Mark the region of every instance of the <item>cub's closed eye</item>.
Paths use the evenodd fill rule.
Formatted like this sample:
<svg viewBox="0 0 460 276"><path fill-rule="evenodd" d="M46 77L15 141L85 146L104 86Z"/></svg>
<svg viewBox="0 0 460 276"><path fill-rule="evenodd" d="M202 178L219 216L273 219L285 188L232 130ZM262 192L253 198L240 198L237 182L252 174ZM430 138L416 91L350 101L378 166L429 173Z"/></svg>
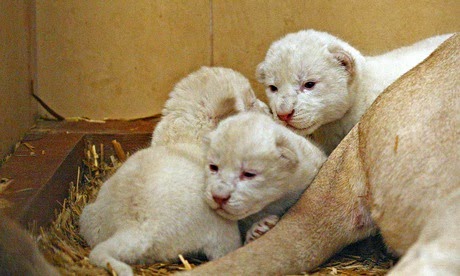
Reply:
<svg viewBox="0 0 460 276"><path fill-rule="evenodd" d="M214 172L218 172L219 169L217 165L213 164L210 164L209 167L210 171Z"/></svg>
<svg viewBox="0 0 460 276"><path fill-rule="evenodd" d="M314 88L314 87L316 84L316 82L308 81L310 82L306 82L304 85L305 88L310 90L310 89Z"/></svg>
<svg viewBox="0 0 460 276"><path fill-rule="evenodd" d="M243 177L248 178L252 178L256 176L256 174L254 173L244 171L242 174Z"/></svg>
<svg viewBox="0 0 460 276"><path fill-rule="evenodd" d="M268 88L273 92L279 91L278 90L278 88L277 87L273 85L269 85Z"/></svg>

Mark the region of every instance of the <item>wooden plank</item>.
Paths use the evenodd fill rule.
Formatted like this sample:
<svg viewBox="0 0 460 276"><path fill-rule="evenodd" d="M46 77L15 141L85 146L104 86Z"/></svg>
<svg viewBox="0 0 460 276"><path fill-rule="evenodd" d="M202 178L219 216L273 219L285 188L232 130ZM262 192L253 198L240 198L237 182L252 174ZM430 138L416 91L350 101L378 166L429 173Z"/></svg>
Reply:
<svg viewBox="0 0 460 276"><path fill-rule="evenodd" d="M38 225L41 225L52 217L52 213L57 204L56 200L62 199L67 193L68 182L74 180L69 173L58 172L61 168L67 167L65 171L78 169L73 165L78 159L75 150L76 145L82 140L83 134L74 134L58 133L54 134L46 134L40 139L28 142L28 144L34 147L35 154L31 155L31 150L24 145L20 146L0 169L0 177L14 180L9 187L0 197L11 202L12 206L6 209L6 214L26 225L29 221L36 220ZM83 155L83 149L80 154Z"/></svg>
<svg viewBox="0 0 460 276"><path fill-rule="evenodd" d="M116 156L114 149L111 142L115 140L120 143L123 149L126 154L131 155L137 151L143 148L150 146L151 140L151 133L137 133L135 134L89 134L85 135L84 139L85 143L89 144L93 144L97 146L98 152L101 144L104 146L105 161L109 161L109 156L112 155Z"/></svg>
<svg viewBox="0 0 460 276"><path fill-rule="evenodd" d="M103 123L98 123L83 121L48 121L44 120L38 121L35 127L31 129L30 134L36 134L44 132L49 132L56 133L60 132L73 133L89 133L112 134L146 133L152 133L155 126L159 121L161 117L156 117L129 121L115 120L108 120Z"/></svg>
<svg viewBox="0 0 460 276"><path fill-rule="evenodd" d="M85 147L90 144L96 145L98 149L102 143L104 149L106 162L110 155L115 155L111 141L116 140L120 143L127 154L132 154L138 150L149 146L153 129L155 124L150 120L140 120L131 122L111 122L104 124L81 122L52 122L40 123L26 136L21 145L0 169L0 178L5 178L13 180L7 190L0 194L0 200L7 200L11 205L4 210L7 215L20 222L23 226L27 227L33 224L37 227L47 225L54 217L54 210L59 209L63 201L68 195L69 184L76 181L78 168L82 163Z"/></svg>
<svg viewBox="0 0 460 276"><path fill-rule="evenodd" d="M64 198L68 197L70 184L71 182L75 183L77 180L78 167L81 166L84 150L84 145L83 140L80 139L74 146L70 152L64 158L56 169L51 178L39 188L35 195L27 199L26 203L18 206L17 210L22 210L16 218L23 226L30 226L32 224L37 227L44 226L51 222L55 216L55 210L60 210Z"/></svg>

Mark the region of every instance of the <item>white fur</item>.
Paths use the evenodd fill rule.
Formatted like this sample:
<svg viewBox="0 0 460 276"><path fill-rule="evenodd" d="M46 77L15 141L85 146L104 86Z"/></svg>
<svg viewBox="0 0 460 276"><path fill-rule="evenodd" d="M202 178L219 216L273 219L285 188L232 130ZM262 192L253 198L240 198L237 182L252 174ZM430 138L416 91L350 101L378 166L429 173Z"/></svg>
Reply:
<svg viewBox="0 0 460 276"><path fill-rule="evenodd" d="M221 122L216 130L210 133L207 140L207 156L209 165L206 175L206 190L205 195L207 203L222 216L229 219L244 219L240 226L244 234L255 223L271 215L281 216L287 209L295 203L302 193L309 185L326 159L325 154L316 146L309 141L272 120L268 115L251 112L246 112L231 117ZM229 197L228 202L221 206L213 200L213 196L224 197ZM254 177L244 177L245 172L254 173ZM211 165L219 167L217 171L211 169Z"/></svg>
<svg viewBox="0 0 460 276"><path fill-rule="evenodd" d="M175 88L166 104L162 120L154 132L153 145L149 148L138 151L125 162L114 175L103 184L95 202L87 205L83 210L80 220L80 229L82 235L93 249L89 256L91 263L107 268L107 262L120 275L132 275L132 269L127 263L162 261L175 260L179 254L202 252L210 259L218 258L242 245L237 223L223 218L215 213L203 200L204 184L204 167L206 163L202 146L202 136L212 130L220 119L234 112L253 109L263 109L263 104L257 100L245 77L229 69L204 67L182 80Z"/></svg>
<svg viewBox="0 0 460 276"><path fill-rule="evenodd" d="M202 67L201 69L189 75L189 77L177 83L170 95L162 112L162 119L156 127L153 134L152 144L171 144L179 142L192 142L201 144L203 136L216 127L219 121L228 116L238 112L247 111L257 111L269 113L269 110L266 104L256 98L248 80L244 76L237 72L230 69L217 67Z"/></svg>
<svg viewBox="0 0 460 276"><path fill-rule="evenodd" d="M451 35L442 35L429 38L407 47L400 48L379 56L364 56L357 50L345 42L327 33L313 30L306 30L290 34L272 44L267 53L264 61L258 65L256 74L259 81L265 85L270 107L276 120L278 114L287 114L294 112L287 126L303 136L312 135L313 140L319 143L325 151L329 154L357 122L365 111L382 91L399 77L423 60L436 48ZM316 82L315 86L309 89L304 86L308 82ZM274 92L270 90L271 84L278 89Z"/></svg>

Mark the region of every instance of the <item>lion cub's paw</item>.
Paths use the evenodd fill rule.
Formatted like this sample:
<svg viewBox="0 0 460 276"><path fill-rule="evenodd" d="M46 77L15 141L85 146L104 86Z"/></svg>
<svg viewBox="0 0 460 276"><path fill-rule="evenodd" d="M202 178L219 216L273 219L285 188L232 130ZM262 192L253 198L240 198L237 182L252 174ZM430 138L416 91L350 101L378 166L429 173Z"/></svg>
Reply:
<svg viewBox="0 0 460 276"><path fill-rule="evenodd" d="M275 215L270 215L260 220L256 223L253 224L251 228L247 231L245 242L245 244L247 244L257 239L263 235L275 226L279 220L279 217Z"/></svg>

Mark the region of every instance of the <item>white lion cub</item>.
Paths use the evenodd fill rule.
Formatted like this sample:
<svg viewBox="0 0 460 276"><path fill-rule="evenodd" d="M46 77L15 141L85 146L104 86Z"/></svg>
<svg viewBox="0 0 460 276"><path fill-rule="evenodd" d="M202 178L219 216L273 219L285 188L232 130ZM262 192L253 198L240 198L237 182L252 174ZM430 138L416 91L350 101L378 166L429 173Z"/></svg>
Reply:
<svg viewBox="0 0 460 276"><path fill-rule="evenodd" d="M264 109L264 104L257 100L247 79L240 74L230 69L204 67L185 78L176 85L163 111L163 118L154 132L152 147L139 151L130 157L103 185L94 203L89 204L84 208L80 220L80 232L93 249L89 256L91 262L106 269L108 264L120 275L133 275L132 269L127 263L162 261L175 260L179 254L202 252L211 260L220 257L242 245L237 222L225 219L212 210L203 199L206 162L201 138L217 125L218 121L229 115L240 111Z"/></svg>
<svg viewBox="0 0 460 276"><path fill-rule="evenodd" d="M312 135L313 140L320 144L327 154L331 152L358 121L365 111L382 91L399 77L426 58L429 54L451 35L442 35L429 38L407 47L400 48L379 56L364 56L357 50L345 42L327 33L313 30L306 30L290 34L272 44L267 53L264 61L258 65L256 72L258 80L265 85L270 107L273 112L275 119L282 121L290 128L303 136Z"/></svg>
<svg viewBox="0 0 460 276"><path fill-rule="evenodd" d="M303 191L308 187L326 159L326 155L313 143L272 120L269 116L261 113L245 112L228 118L220 123L218 127L206 137L208 169L206 175L206 189L205 196L208 203L220 216L233 220L243 219L240 226L243 233L247 232L246 241L251 241L270 229L284 212L297 201Z"/></svg>

